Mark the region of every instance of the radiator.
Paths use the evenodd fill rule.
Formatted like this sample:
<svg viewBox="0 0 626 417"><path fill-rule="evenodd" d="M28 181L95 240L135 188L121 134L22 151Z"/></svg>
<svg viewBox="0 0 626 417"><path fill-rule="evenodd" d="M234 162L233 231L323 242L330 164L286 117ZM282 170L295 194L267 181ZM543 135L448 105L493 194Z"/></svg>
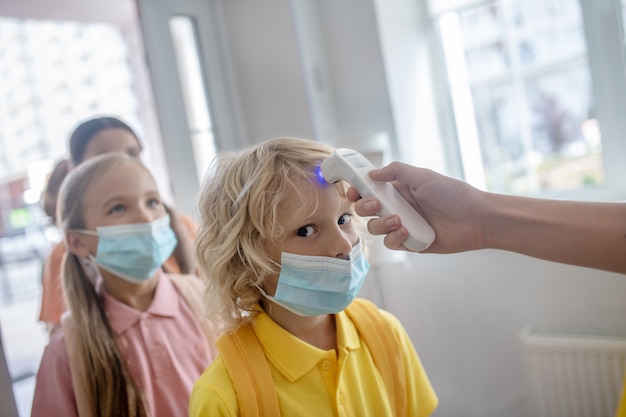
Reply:
<svg viewBox="0 0 626 417"><path fill-rule="evenodd" d="M608 331L604 332L545 329L528 327L521 332L532 417L614 417L626 369L626 332Z"/></svg>

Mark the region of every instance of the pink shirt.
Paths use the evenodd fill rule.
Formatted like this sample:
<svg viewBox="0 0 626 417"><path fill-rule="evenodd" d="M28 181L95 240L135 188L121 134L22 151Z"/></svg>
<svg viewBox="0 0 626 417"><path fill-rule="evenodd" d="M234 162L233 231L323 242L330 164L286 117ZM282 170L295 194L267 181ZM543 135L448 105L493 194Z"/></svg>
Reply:
<svg viewBox="0 0 626 417"><path fill-rule="evenodd" d="M189 397L193 385L213 359L210 347L197 318L166 275L162 273L151 305L144 313L123 304L102 290L104 305L113 331L121 337L121 343L130 372L142 387L150 416L188 416ZM67 352L62 330L54 334L44 352L38 373L32 409L32 416L60 416L69 417L78 416L72 385Z"/></svg>

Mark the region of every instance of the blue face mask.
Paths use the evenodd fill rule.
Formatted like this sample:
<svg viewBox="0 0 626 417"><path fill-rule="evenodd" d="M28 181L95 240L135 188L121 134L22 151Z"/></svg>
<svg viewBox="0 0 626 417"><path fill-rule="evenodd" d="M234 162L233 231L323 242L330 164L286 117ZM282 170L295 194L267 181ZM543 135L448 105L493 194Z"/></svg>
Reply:
<svg viewBox="0 0 626 417"><path fill-rule="evenodd" d="M312 316L337 313L346 308L354 299L362 287L370 266L361 252L361 243L359 242L352 250L348 260L322 256L309 256L292 254L283 252L281 258L281 270L275 295L270 296L260 289L263 296L295 314L302 316Z"/></svg>
<svg viewBox="0 0 626 417"><path fill-rule="evenodd" d="M77 230L78 232L93 235L97 235L99 239L95 261L102 268L130 282L139 283L150 279L168 258L172 253L177 243L176 237L170 226L170 216L166 215L152 222L111 226L97 227L97 232L86 230Z"/></svg>

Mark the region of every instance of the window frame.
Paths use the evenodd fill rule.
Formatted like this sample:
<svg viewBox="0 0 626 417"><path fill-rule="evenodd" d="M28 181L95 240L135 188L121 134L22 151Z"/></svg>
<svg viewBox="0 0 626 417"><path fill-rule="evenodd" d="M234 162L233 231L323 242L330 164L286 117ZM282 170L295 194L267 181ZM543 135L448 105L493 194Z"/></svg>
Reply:
<svg viewBox="0 0 626 417"><path fill-rule="evenodd" d="M543 198L568 199L590 201L617 201L626 200L626 117L622 112L626 107L626 47L622 17L624 13L622 9L622 0L595 0L591 2L578 0L581 9L590 75L598 118L602 131L602 142L606 184L602 186L558 191L541 191L522 195ZM454 176L472 183L471 179L465 178L462 152L460 144L443 49L443 43L437 20L443 12L454 10L459 11L482 4L486 4L491 1L466 0L450 2L450 7L437 7L436 14L430 9L431 26L434 33L431 38L436 70L433 75L439 78L435 84L439 105L439 111L450 117L439 117L441 132L445 133L442 139L442 147L445 153L448 171Z"/></svg>

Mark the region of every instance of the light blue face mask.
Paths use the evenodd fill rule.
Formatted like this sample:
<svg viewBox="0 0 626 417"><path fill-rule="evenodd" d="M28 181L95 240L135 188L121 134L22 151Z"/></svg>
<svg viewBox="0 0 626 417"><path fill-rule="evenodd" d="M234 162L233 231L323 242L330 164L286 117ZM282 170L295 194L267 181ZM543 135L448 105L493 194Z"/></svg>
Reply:
<svg viewBox="0 0 626 417"><path fill-rule="evenodd" d="M166 215L152 222L144 223L97 227L96 232L88 230L78 229L77 232L98 236L99 239L95 261L102 268L130 282L139 283L150 279L168 258L172 253L177 243L176 237L170 226L170 217Z"/></svg>
<svg viewBox="0 0 626 417"><path fill-rule="evenodd" d="M263 296L295 314L302 316L312 316L337 313L346 308L354 299L362 287L370 266L361 251L360 241L352 250L348 260L322 256L309 256L292 254L283 252L281 258L281 269L275 295L270 296L260 289Z"/></svg>

